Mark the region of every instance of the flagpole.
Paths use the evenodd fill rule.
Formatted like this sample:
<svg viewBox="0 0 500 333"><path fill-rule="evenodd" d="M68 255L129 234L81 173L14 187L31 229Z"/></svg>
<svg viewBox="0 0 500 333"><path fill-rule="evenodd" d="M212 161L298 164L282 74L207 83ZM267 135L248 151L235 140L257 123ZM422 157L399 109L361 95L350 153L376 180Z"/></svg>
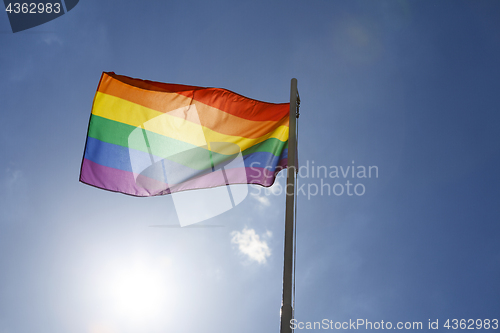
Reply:
<svg viewBox="0 0 500 333"><path fill-rule="evenodd" d="M285 227L284 252L283 287L283 295L281 311L281 333L292 333L290 322L293 318L292 295L293 284L294 242L294 218L295 196L296 160L296 130L297 92L297 79L292 78L291 83L290 100L288 152L287 173L286 198Z"/></svg>

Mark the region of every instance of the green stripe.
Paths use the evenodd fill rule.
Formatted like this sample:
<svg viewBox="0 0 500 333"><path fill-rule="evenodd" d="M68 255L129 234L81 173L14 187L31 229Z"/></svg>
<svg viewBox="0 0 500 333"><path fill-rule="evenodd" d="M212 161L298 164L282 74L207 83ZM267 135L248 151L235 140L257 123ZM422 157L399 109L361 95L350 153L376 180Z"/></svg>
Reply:
<svg viewBox="0 0 500 333"><path fill-rule="evenodd" d="M285 142L275 138L270 138L266 140L247 149L242 152L242 155L248 155L255 152L269 152L273 154L274 155L279 157L281 153L284 148L287 148L287 141Z"/></svg>
<svg viewBox="0 0 500 333"><path fill-rule="evenodd" d="M92 115L89 131L89 136L105 142L150 153L143 140L138 140L131 136L132 133L137 127L118 122L94 115ZM177 140L167 137L145 130L152 150L151 153L157 156L167 156L191 149L196 148L196 146ZM141 132L141 138L143 138L143 134Z"/></svg>
<svg viewBox="0 0 500 333"><path fill-rule="evenodd" d="M196 170L204 170L211 167L209 151L205 149L149 131L94 115L92 115L89 132L89 136L98 140L123 147L130 148L160 157L164 157L168 156L168 159ZM218 154L214 154L214 161L221 162L230 157ZM147 135L148 143L144 140Z"/></svg>
<svg viewBox="0 0 500 333"><path fill-rule="evenodd" d="M131 139L129 143L129 136L137 127L107 119L96 115L92 115L90 125L89 136L105 142L131 148L149 153L146 146L140 141L136 143ZM188 150L197 148L203 149L185 142L174 139L152 132L146 130L152 149L152 153L157 156L168 156L173 155L177 152L184 152ZM275 138L270 138L247 149L242 152L244 156L256 152L269 152L276 156L280 156L282 150L287 147L287 143Z"/></svg>

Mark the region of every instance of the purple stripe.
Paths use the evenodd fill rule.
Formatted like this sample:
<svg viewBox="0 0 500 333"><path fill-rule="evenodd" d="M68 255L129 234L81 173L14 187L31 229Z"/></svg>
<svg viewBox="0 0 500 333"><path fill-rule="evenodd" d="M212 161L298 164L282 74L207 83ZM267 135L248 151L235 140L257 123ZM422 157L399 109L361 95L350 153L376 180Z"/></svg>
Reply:
<svg viewBox="0 0 500 333"><path fill-rule="evenodd" d="M84 158L80 179L81 182L100 188L116 192L119 192L135 196L153 196L167 194L187 190L207 188L227 185L225 179L227 178L229 184L255 184L269 187L274 183L275 177L281 168L286 166L287 159L281 159L275 172L265 168L248 167L244 168L236 168L225 170L225 175L223 175L221 170L209 173L174 186L170 189L168 184L140 175L137 176L137 182L133 173L101 165Z"/></svg>
<svg viewBox="0 0 500 333"><path fill-rule="evenodd" d="M104 189L112 191L125 193L130 195L139 196L151 196L156 194L140 186L135 182L134 174L130 172L112 168L101 165L84 158L81 171L80 180L81 182ZM165 183L162 187L166 187Z"/></svg>

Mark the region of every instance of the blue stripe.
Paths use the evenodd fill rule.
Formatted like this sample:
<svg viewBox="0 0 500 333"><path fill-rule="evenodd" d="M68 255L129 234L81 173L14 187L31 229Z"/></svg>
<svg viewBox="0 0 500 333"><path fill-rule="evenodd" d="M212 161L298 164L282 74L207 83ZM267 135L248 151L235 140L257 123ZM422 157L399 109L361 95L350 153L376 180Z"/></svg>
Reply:
<svg viewBox="0 0 500 333"><path fill-rule="evenodd" d="M133 172L130 160L129 148L104 142L94 138L88 137L86 146L85 157L93 162L104 166L122 170L124 171ZM145 159L150 160L149 154L139 151L135 151L139 154L143 154Z"/></svg>
<svg viewBox="0 0 500 333"><path fill-rule="evenodd" d="M162 159L153 155L155 162L163 161L158 165L162 168L151 168L151 158L149 154L142 151L137 150L101 141L89 136L84 157L96 163L108 167L130 172L141 173L146 172L148 177L161 181L165 181L164 177L163 164L171 183L177 183L181 181L185 181L187 177L198 175L211 170L202 171L193 169L166 159ZM280 157L274 155L268 152L256 152L243 157L245 167L256 167L265 168L271 171L275 170L277 165L281 159L286 158L288 150L284 149ZM223 163L219 168L223 166L228 163ZM131 159L134 164L132 167ZM229 169L232 166L228 165Z"/></svg>

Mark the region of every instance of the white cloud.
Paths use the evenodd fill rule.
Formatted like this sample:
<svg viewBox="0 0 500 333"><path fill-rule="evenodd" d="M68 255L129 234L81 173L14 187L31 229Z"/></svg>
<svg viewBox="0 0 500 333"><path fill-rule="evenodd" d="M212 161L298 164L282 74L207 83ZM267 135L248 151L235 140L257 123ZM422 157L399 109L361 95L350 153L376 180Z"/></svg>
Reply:
<svg viewBox="0 0 500 333"><path fill-rule="evenodd" d="M268 197L264 196L254 196L255 199L264 206L270 206L270 202Z"/></svg>
<svg viewBox="0 0 500 333"><path fill-rule="evenodd" d="M56 44L63 45L63 43L62 39L55 34L44 34L41 36L41 40L47 45Z"/></svg>
<svg viewBox="0 0 500 333"><path fill-rule="evenodd" d="M245 227L241 232L237 231L233 231L231 234L232 238L231 243L238 245L240 252L247 256L251 260L256 261L260 264L266 263L267 258L271 255L271 251L266 241L261 239L260 235L257 235L254 229L249 229ZM268 231L264 235L264 237L268 237L272 236L272 232Z"/></svg>
<svg viewBox="0 0 500 333"><path fill-rule="evenodd" d="M9 189L9 190L24 180L23 176L23 172L20 170L12 170L9 168L7 168L6 172L7 174L6 183Z"/></svg>

